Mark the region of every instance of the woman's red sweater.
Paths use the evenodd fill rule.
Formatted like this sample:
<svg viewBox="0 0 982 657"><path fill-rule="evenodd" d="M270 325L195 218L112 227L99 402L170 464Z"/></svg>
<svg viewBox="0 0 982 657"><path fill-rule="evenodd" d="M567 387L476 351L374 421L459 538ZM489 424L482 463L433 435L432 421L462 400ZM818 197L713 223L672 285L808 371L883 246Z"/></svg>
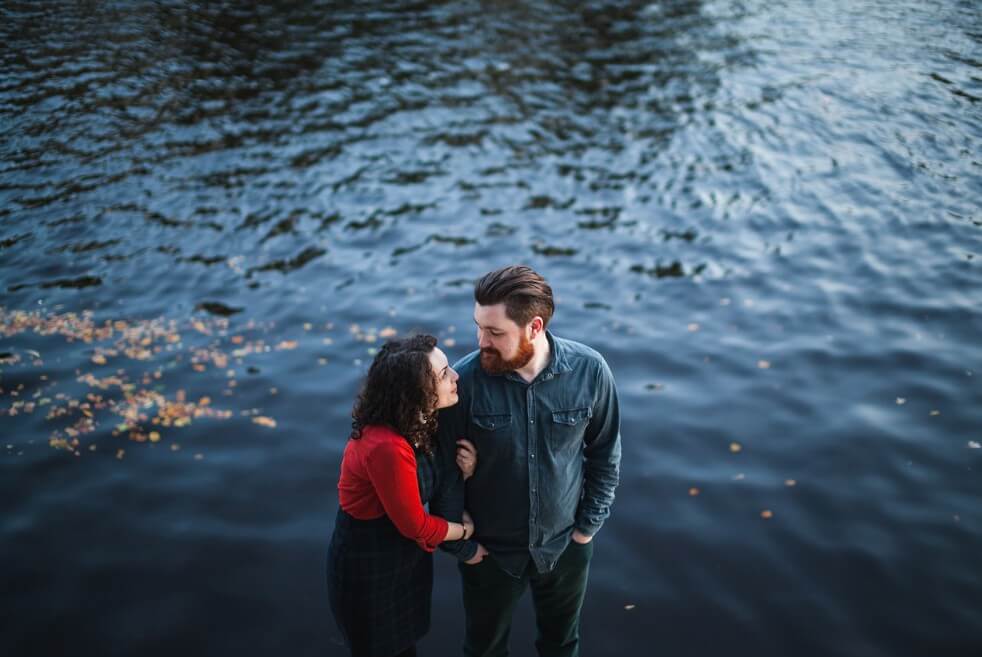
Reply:
<svg viewBox="0 0 982 657"><path fill-rule="evenodd" d="M387 427L373 425L363 428L360 439L348 441L344 452L338 486L340 507L356 519L368 520L387 515L402 535L414 541L424 550L432 552L447 534L448 524L445 519L425 513L420 497L417 476L417 465L414 452L407 440Z"/></svg>

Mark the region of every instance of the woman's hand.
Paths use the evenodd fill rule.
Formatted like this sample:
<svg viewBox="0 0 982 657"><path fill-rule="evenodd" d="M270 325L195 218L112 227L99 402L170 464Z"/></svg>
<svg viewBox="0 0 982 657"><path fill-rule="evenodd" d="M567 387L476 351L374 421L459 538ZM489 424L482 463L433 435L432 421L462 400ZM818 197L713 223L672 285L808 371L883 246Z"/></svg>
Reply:
<svg viewBox="0 0 982 657"><path fill-rule="evenodd" d="M477 462L477 451L475 446L469 441L465 439L460 439L456 441L457 447L456 458L456 462L462 473L464 480L466 480L472 476L476 468Z"/></svg>

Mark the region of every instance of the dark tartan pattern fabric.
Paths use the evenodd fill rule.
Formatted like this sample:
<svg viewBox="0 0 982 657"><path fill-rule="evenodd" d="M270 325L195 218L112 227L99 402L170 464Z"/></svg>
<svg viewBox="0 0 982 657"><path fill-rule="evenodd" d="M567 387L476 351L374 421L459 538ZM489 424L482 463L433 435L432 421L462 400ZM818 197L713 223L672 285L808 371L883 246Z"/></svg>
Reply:
<svg viewBox="0 0 982 657"><path fill-rule="evenodd" d="M392 657L414 645L429 630L433 574L432 554L423 550L412 540L401 535L387 516L372 520L358 520L339 508L334 531L328 553L328 592L332 611L346 644L354 657ZM422 502L427 503L438 483L437 472L429 458L417 451L417 474Z"/></svg>

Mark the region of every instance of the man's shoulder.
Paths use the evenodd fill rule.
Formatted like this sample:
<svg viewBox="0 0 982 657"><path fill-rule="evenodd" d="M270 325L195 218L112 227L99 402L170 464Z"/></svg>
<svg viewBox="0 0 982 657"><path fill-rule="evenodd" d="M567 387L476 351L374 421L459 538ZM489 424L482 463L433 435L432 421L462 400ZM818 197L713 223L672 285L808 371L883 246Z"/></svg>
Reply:
<svg viewBox="0 0 982 657"><path fill-rule="evenodd" d="M553 339L562 350L565 358L569 363L571 367L590 367L594 368L606 366L606 362L603 356L595 349L587 345L577 341L553 335Z"/></svg>

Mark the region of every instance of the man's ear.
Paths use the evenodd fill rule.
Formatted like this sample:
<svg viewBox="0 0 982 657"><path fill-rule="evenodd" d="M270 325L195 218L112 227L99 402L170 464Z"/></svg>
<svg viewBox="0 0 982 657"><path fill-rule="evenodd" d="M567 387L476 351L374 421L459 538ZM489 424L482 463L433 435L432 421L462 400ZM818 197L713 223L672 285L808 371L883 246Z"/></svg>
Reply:
<svg viewBox="0 0 982 657"><path fill-rule="evenodd" d="M535 316L531 321L529 325L530 327L530 341L534 340L544 329L544 323L541 317Z"/></svg>

